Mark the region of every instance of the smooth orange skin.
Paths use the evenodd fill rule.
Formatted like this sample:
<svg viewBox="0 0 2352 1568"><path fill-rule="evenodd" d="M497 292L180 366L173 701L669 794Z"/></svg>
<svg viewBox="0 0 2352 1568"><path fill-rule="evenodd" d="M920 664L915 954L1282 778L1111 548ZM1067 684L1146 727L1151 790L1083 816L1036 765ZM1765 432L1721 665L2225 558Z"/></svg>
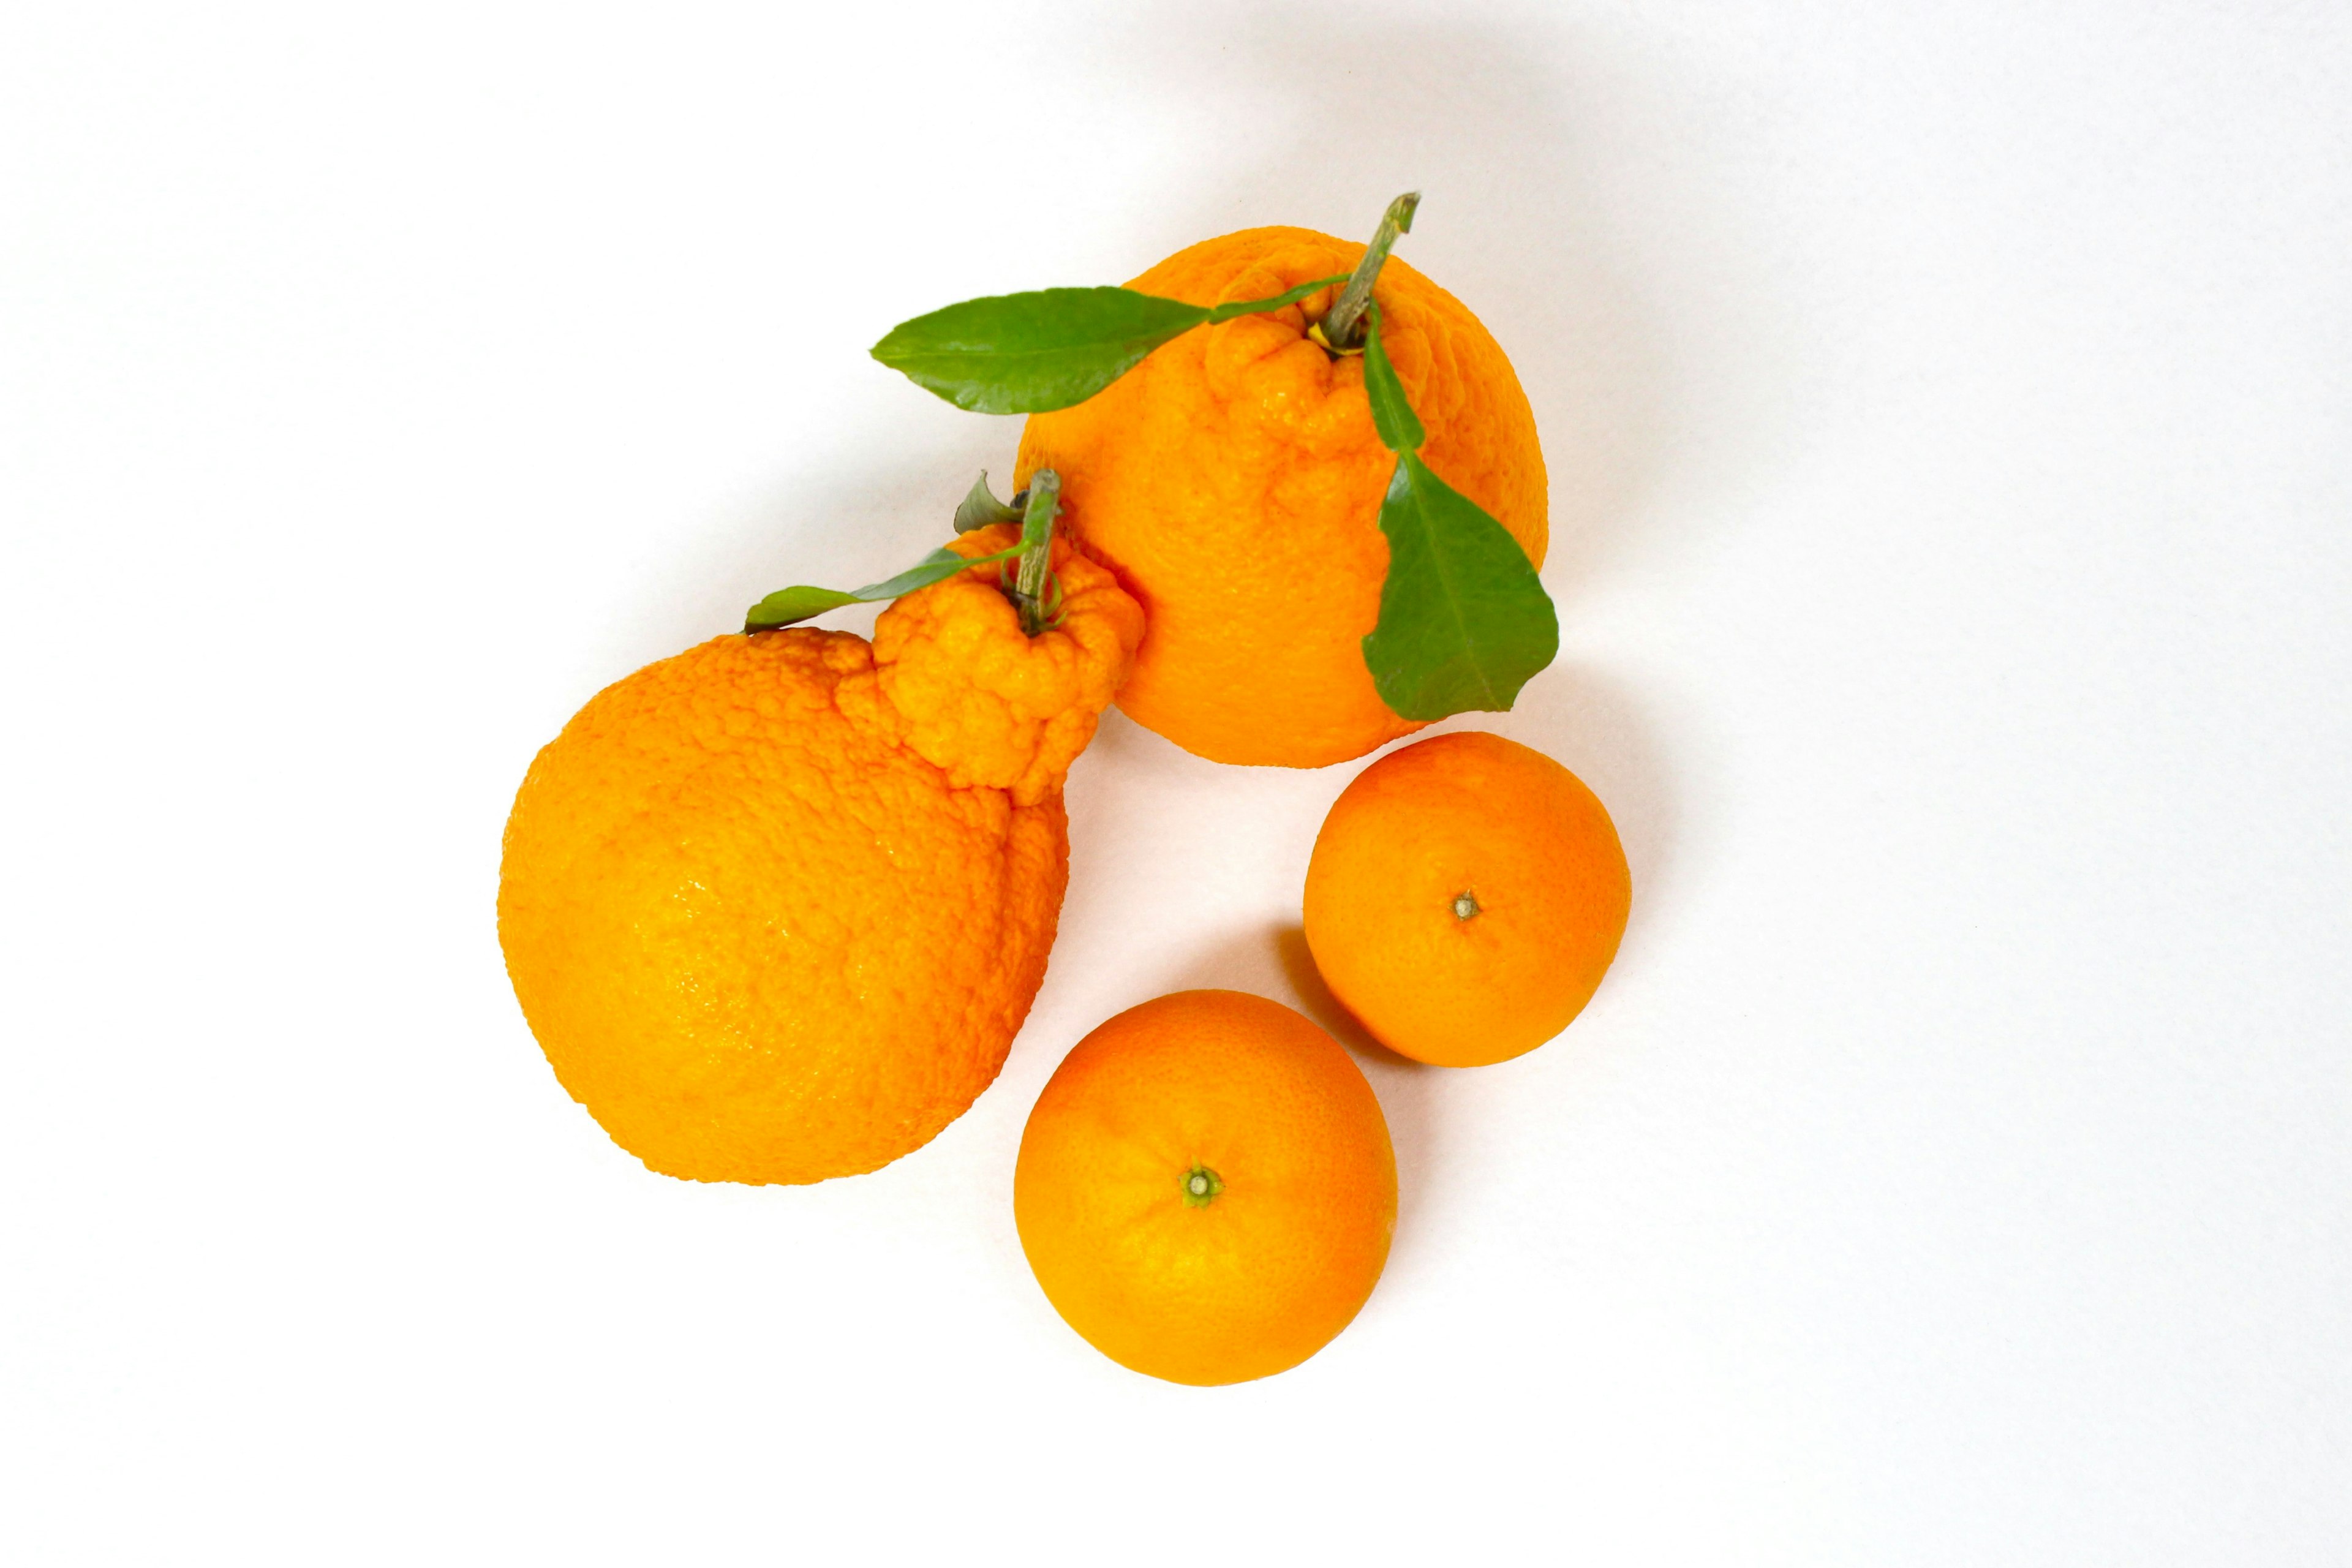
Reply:
<svg viewBox="0 0 2352 1568"><path fill-rule="evenodd" d="M1304 933L1317 966L1332 993L1384 1046L1422 1062L1455 1067L1487 1065L1522 1055L1560 1034L1591 1000L1617 951L1630 913L1631 880L1620 840L1604 806L1571 772L1538 752L1490 733L1465 731L1430 738L1392 752L1364 770L1336 800L1315 842L1304 894ZM1468 920L1454 913L1455 900L1466 891L1480 907Z"/></svg>
<svg viewBox="0 0 2352 1568"><path fill-rule="evenodd" d="M1028 419L1017 458L1017 483L1047 466L1060 474L1066 523L1146 607L1149 631L1118 705L1139 722L1199 755L1223 763L1313 767L1351 759L1421 727L1391 712L1375 691L1360 645L1376 625L1389 552L1377 516L1396 458L1381 445L1369 413L1360 356L1334 359L1303 334L1333 303L1333 289L1277 312L1251 315L1182 334L1083 405ZM1376 286L1386 347L1429 434L1421 454L1442 478L1496 516L1540 567L1547 546L1547 479L1531 409L1504 353L1465 306L1394 257ZM1199 304L1272 297L1307 281L1351 270L1365 247L1304 229L1268 226L1195 244L1140 275L1129 287Z"/></svg>
<svg viewBox="0 0 2352 1568"><path fill-rule="evenodd" d="M499 904L499 937L521 1009L560 1080L617 1142L658 1173L698 1181L806 1183L874 1169L927 1142L993 1080L1043 978L1067 874L1062 773L1089 737L1141 635L1140 612L1104 570L1057 546L1068 615L1063 629L1027 639L986 566L901 599L878 619L876 640L806 628L719 637L636 672L594 697L532 763L506 827ZM963 536L966 554L1010 543L1010 528Z"/></svg>
<svg viewBox="0 0 2352 1568"><path fill-rule="evenodd" d="M1236 992L1202 990L1165 995L1110 1018L1074 1047L1042 1093L1024 1131L1014 1177L1014 1214L1024 1252L1049 1300L1070 1326L1108 1357L1135 1371L1183 1384L1223 1384L1262 1377L1297 1366L1338 1335L1366 1302L1387 1260L1396 1210L1396 1170L1386 1123L1371 1088L1347 1051L1311 1021L1277 1003ZM1224 1186L1204 1207L1185 1205L1182 1184L1197 1163L1216 1172Z"/></svg>

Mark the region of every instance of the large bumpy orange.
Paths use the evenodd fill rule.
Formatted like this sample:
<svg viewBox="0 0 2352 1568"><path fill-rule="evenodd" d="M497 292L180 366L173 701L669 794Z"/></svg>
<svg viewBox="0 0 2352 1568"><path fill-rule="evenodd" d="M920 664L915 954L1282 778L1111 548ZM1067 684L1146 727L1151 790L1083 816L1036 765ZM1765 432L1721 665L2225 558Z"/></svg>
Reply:
<svg viewBox="0 0 2352 1568"><path fill-rule="evenodd" d="M659 1173L711 1182L802 1183L872 1170L929 1142L993 1079L1041 983L1067 875L1062 779L1118 686L1142 631L1139 610L1106 571L1055 542L1066 609L1060 628L1024 637L991 564L902 598L880 616L874 638L803 628L719 637L629 676L593 698L536 758L520 789L506 833L499 906L500 939L521 1008L561 1081L620 1144ZM1007 526L963 536L969 554L1007 547L1017 534Z"/></svg>
<svg viewBox="0 0 2352 1568"><path fill-rule="evenodd" d="M1029 418L1019 451L1018 479L1046 467L1060 472L1066 522L1145 605L1150 629L1118 704L1133 718L1193 752L1223 763L1317 766L1356 757L1420 727L1391 712L1373 688L1360 645L1376 625L1389 552L1377 516L1396 458L1381 445L1368 411L1360 356L1333 357L1304 334L1337 293L1327 289L1299 305L1190 331L1163 346L1103 392L1077 406ZM1422 455L1441 477L1498 519L1539 566L1547 545L1546 475L1529 405L1501 348L1465 305L1394 258L1379 275L1383 342L1429 434ZM1129 287L1201 305L1275 296L1307 280L1349 272L1366 247L1306 229L1268 226L1196 244L1135 279Z"/></svg>
<svg viewBox="0 0 2352 1568"><path fill-rule="evenodd" d="M1370 1086L1347 1052L1312 1022L1276 1002L1229 991L1193 991L1160 997L1111 1018L1075 1047L1044 1090L1025 1128L1015 1171L1014 1214L1024 1249L1051 1304L1094 1347L1130 1369L1179 1383L1214 1385L1265 1376L1302 1363L1347 1326L1368 1299L1386 1261L1396 1210L1396 1170L1384 1119Z"/></svg>
<svg viewBox="0 0 2352 1568"><path fill-rule="evenodd" d="M1571 772L1540 752L1493 734L1464 731L1427 739L1387 755L1360 773L1335 802L1315 842L1304 894L1304 936L1329 989L1387 1047L1423 1061L1452 1067L1492 1064L1533 1049L1562 1031L1592 996L1616 952L1628 920L1632 885L1620 841L1604 806Z"/></svg>

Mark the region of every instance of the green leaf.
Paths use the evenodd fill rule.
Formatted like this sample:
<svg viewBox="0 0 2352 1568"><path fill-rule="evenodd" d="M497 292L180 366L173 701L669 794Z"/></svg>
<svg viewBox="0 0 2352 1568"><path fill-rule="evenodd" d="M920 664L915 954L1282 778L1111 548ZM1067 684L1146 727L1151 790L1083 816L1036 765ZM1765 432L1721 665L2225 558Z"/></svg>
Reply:
<svg viewBox="0 0 2352 1568"><path fill-rule="evenodd" d="M768 594L748 612L743 631L749 633L774 629L797 623L842 605L861 602L863 595L807 585L796 585Z"/></svg>
<svg viewBox="0 0 2352 1568"><path fill-rule="evenodd" d="M964 301L902 323L874 346L872 356L960 407L982 413L1025 413L1068 406L1091 396L1160 344L1205 320L1205 311L1175 300L1107 287L1091 289L1053 289Z"/></svg>
<svg viewBox="0 0 2352 1568"><path fill-rule="evenodd" d="M902 322L873 347L872 356L961 408L992 414L1035 413L1073 406L1103 389L1163 343L1197 326L1286 307L1345 279L1332 278L1304 284L1276 298L1204 307L1120 288L1059 288L969 300Z"/></svg>
<svg viewBox="0 0 2352 1568"><path fill-rule="evenodd" d="M998 523L1021 521L1024 514L1021 510L997 500L989 486L984 470L956 510L953 526L960 534Z"/></svg>
<svg viewBox="0 0 2352 1568"><path fill-rule="evenodd" d="M1375 303L1371 308L1364 356L1364 384L1377 433L1383 445L1394 452L1417 451L1426 439L1424 427L1410 405L1401 381L1381 343L1380 308Z"/></svg>
<svg viewBox="0 0 2352 1568"><path fill-rule="evenodd" d="M777 629L846 605L892 599L943 581L969 566L1008 559L1019 553L1023 546L1016 544L1003 551L977 557L965 557L942 545L912 568L877 584L848 592L799 584L770 594L748 611L744 629L747 633Z"/></svg>
<svg viewBox="0 0 2352 1568"><path fill-rule="evenodd" d="M1557 614L1524 550L1499 522L1434 474L1415 453L1402 452L1379 516L1391 552L1376 627L1362 642L1367 665L1382 700L1402 718L1427 721L1466 710L1507 711L1524 683L1551 662L1558 650Z"/></svg>

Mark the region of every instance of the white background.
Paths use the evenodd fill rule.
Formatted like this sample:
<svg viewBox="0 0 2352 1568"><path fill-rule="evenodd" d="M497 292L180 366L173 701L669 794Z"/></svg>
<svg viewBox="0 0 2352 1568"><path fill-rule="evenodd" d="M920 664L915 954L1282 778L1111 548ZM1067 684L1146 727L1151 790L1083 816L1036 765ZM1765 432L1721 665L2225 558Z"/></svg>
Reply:
<svg viewBox="0 0 2352 1568"><path fill-rule="evenodd" d="M2352 16L2340 4L1687 4L704 7L12 5L0 23L0 473L7 752L0 1026L0 1553L16 1563L787 1562L2302 1564L2352 1557ZM706 1188L648 1175L559 1090L512 1004L493 935L499 831L530 754L599 686L733 624L769 588L878 578L931 546L975 469L1010 470L1016 424L957 414L865 358L895 321L979 292L1123 279L1194 238L1272 221L1359 236L1407 187L1428 196L1402 253L1481 312L1527 383L1549 457L1562 658L1495 727L1566 761L1614 811L1636 878L1633 928L1599 1000L1562 1039L1512 1065L1452 1073L1361 1051L1399 1146L1403 1210L1389 1272L1356 1326L1296 1372L1222 1391L1160 1385L1097 1357L1053 1316L1018 1252L1008 1191L1023 1118L1062 1052L1108 1015L1173 987L1234 984L1320 1010L1295 933L1311 833L1351 773L1220 769L1114 718L1073 778L1075 880L1045 989L1000 1082L937 1142L878 1174L801 1189Z"/></svg>

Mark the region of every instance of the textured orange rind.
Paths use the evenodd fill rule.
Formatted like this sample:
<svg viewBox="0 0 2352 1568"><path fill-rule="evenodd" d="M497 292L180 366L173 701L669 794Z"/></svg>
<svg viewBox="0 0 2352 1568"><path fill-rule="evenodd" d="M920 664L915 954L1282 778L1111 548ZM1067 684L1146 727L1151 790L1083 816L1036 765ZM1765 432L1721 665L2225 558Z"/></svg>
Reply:
<svg viewBox="0 0 2352 1568"><path fill-rule="evenodd" d="M519 1001L560 1080L619 1143L657 1172L693 1180L797 1184L874 1169L929 1142L993 1079L1042 981L1068 869L1061 784L1140 638L1140 613L1103 571L1065 546L1055 555L1068 593L1063 626L1024 639L988 564L899 600L879 617L876 641L807 627L717 638L638 671L593 697L531 764L506 829L499 900L499 933ZM974 534L968 554L1011 542Z"/></svg>
<svg viewBox="0 0 2352 1568"><path fill-rule="evenodd" d="M1281 310L1244 317L1182 334L1087 403L1027 420L1017 462L1017 483L1045 467L1061 475L1066 525L1144 606L1150 627L1118 704L1132 718L1197 754L1225 763L1317 766L1352 758L1419 728L1382 704L1364 664L1360 640L1376 626L1389 552L1377 514L1396 458L1377 439L1365 395L1361 357L1333 358L1305 335L1338 291L1330 288ZM1547 479L1530 407L1505 354L1468 309L1402 260L1388 260L1375 294L1383 312L1382 340L1428 435L1421 455L1446 481L1495 516L1540 567L1547 549ZM1307 281L1349 271L1365 247L1303 228L1253 229L1197 244L1141 274L1129 287L1202 305L1271 297Z"/></svg>

